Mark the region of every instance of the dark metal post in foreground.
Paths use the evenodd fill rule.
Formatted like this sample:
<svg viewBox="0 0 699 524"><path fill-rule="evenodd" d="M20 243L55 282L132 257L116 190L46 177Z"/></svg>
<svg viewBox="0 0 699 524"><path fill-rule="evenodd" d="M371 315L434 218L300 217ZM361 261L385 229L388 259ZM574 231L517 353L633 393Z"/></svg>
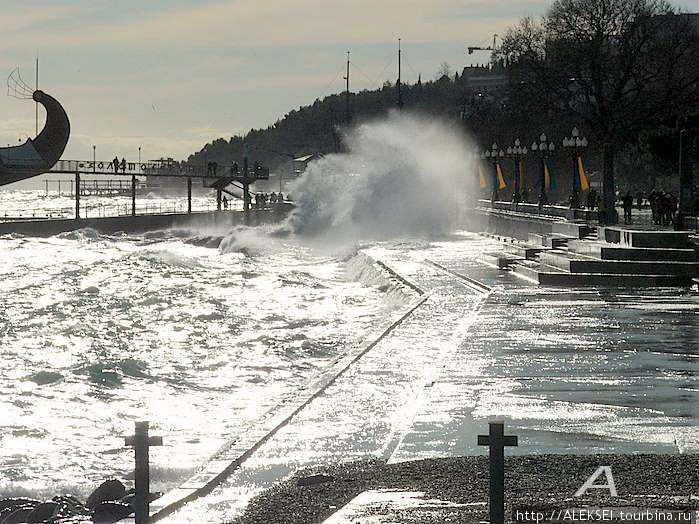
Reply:
<svg viewBox="0 0 699 524"><path fill-rule="evenodd" d="M131 187L132 205L132 216L136 216L136 176L132 175Z"/></svg>
<svg viewBox="0 0 699 524"><path fill-rule="evenodd" d="M75 218L80 220L80 173L76 171L75 176ZM60 184L59 186L59 196L60 194Z"/></svg>
<svg viewBox="0 0 699 524"><path fill-rule="evenodd" d="M192 213L192 181L191 177L187 177L187 194L188 202L187 213L190 214Z"/></svg>
<svg viewBox="0 0 699 524"><path fill-rule="evenodd" d="M694 173L692 167L690 135L687 130L680 131L679 160L679 172L680 184L679 207L675 224L675 230L682 230L685 226L685 218L689 216L695 216L696 212L695 206L694 183Z"/></svg>
<svg viewBox="0 0 699 524"><path fill-rule="evenodd" d="M149 519L150 486L149 485L149 446L162 446L163 442L162 437L149 437L149 424L146 420L139 422L135 422L135 432L133 437L125 437L125 442L126 446L134 447L135 451L135 490L136 490L134 503L135 507L135 520L136 524L147 524Z"/></svg>
<svg viewBox="0 0 699 524"><path fill-rule="evenodd" d="M518 446L518 436L504 436L504 424L501 422L491 422L489 425L489 435L478 435L478 445L489 446L489 476L490 480L489 497L490 524L504 524L504 446Z"/></svg>

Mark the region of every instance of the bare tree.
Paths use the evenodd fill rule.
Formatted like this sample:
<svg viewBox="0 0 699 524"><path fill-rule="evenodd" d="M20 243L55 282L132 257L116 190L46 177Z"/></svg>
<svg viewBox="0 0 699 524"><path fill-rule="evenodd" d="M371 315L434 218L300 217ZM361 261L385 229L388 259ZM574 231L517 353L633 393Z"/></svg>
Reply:
<svg viewBox="0 0 699 524"><path fill-rule="evenodd" d="M585 122L598 140L612 145L634 140L640 129L697 111L699 103L699 63L697 57L697 23L691 16L680 13L665 0L556 0L545 17L540 20L525 18L504 37L500 53L520 75L520 86L551 106ZM614 186L613 178L605 177L605 197L611 199ZM612 158L607 158L605 164L610 171L613 164Z"/></svg>
<svg viewBox="0 0 699 524"><path fill-rule="evenodd" d="M436 76L436 80L439 80L445 76L450 79L452 78L453 74L451 67L448 62L442 62L439 67Z"/></svg>

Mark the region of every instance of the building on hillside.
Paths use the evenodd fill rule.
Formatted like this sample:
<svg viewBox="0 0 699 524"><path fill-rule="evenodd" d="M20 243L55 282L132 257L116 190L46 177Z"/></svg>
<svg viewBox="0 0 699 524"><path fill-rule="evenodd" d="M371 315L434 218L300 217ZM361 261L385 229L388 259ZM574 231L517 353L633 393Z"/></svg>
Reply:
<svg viewBox="0 0 699 524"><path fill-rule="evenodd" d="M464 67L461 77L462 82L477 96L489 97L493 96L507 86L508 79L506 69L500 64L489 65L480 65Z"/></svg>
<svg viewBox="0 0 699 524"><path fill-rule="evenodd" d="M319 158L318 154L313 153L307 155L301 156L293 159L294 173L294 177L301 176L305 171L309 163L315 158Z"/></svg>

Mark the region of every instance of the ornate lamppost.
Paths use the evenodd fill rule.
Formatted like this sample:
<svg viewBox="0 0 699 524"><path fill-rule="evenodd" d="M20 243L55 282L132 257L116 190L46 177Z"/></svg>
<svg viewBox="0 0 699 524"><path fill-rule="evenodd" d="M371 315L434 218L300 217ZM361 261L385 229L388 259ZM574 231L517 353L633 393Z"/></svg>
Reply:
<svg viewBox="0 0 699 524"><path fill-rule="evenodd" d="M563 147L570 151L573 164L573 178L572 193L570 199L570 208L577 208L581 207L580 196L581 186L580 188L579 160L582 155L582 151L588 146L588 141L586 137L581 137L578 128L574 127L571 132L571 136L564 138L562 143Z"/></svg>
<svg viewBox="0 0 699 524"><path fill-rule="evenodd" d="M492 174L492 185L491 204L493 205L497 201L499 185L498 174L498 166L505 154L504 150L500 149L497 143L493 143L492 148L481 154L481 158L490 161L493 167Z"/></svg>
<svg viewBox="0 0 699 524"><path fill-rule="evenodd" d="M551 142L547 144L547 138L544 132L539 136L539 143L533 142L531 146L531 151L539 156L540 160L540 190L538 202L539 209L548 204L548 198L546 192L546 185L545 176L547 168L546 165L546 159L552 154L555 149L555 144Z"/></svg>
<svg viewBox="0 0 699 524"><path fill-rule="evenodd" d="M527 147L521 145L520 139L516 138L513 146L507 147L507 156L514 161L514 191L512 199L513 209L516 210L518 204L521 200L521 179L520 164L522 159L528 152Z"/></svg>

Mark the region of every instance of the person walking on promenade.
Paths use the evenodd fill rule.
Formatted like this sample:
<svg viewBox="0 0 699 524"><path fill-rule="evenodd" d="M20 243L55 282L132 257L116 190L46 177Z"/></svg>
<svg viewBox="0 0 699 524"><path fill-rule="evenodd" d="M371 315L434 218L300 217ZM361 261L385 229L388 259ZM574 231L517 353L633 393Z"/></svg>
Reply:
<svg viewBox="0 0 699 524"><path fill-rule="evenodd" d="M121 164L121 169L123 173L126 173L126 161L124 157L122 157Z"/></svg>
<svg viewBox="0 0 699 524"><path fill-rule="evenodd" d="M112 162L113 164L114 173L117 174L118 174L119 166L119 160L117 156L115 156Z"/></svg>
<svg viewBox="0 0 699 524"><path fill-rule="evenodd" d="M624 213L624 224L631 224L632 222L633 197L630 190L622 197L622 202Z"/></svg>

